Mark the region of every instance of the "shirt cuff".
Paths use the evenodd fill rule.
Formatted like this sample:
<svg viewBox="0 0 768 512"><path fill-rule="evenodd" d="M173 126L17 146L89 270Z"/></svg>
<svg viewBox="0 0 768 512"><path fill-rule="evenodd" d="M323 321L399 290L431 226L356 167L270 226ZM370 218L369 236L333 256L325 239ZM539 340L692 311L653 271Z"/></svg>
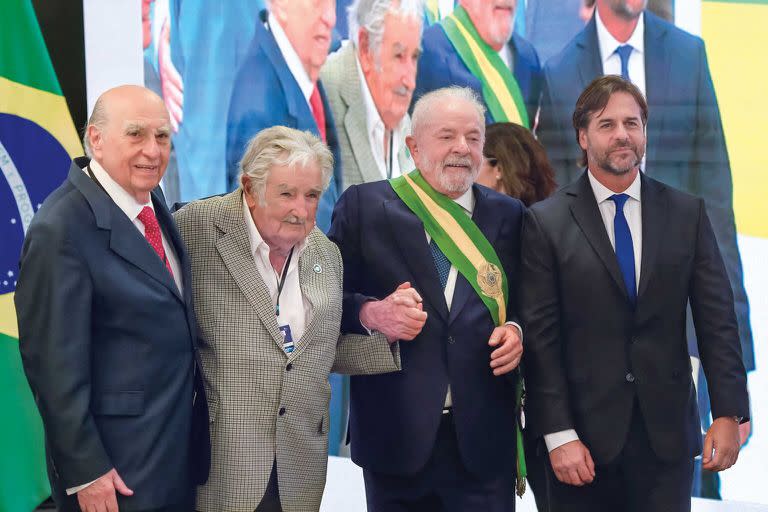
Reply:
<svg viewBox="0 0 768 512"><path fill-rule="evenodd" d="M544 435L545 443L549 452L569 442L580 440L574 428Z"/></svg>
<svg viewBox="0 0 768 512"><path fill-rule="evenodd" d="M516 322L512 321L508 321L504 324L507 325L511 325L517 328L517 329L519 333L521 342L523 341L523 331L521 325Z"/></svg>
<svg viewBox="0 0 768 512"><path fill-rule="evenodd" d="M82 490L94 483L97 479L82 485L66 489L66 493L68 496L71 495L75 494L81 490Z"/></svg>

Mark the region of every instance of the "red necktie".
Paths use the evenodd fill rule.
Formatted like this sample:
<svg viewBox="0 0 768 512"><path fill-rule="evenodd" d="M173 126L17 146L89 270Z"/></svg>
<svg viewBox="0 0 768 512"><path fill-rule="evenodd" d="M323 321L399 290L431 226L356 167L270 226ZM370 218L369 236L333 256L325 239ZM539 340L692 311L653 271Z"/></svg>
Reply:
<svg viewBox="0 0 768 512"><path fill-rule="evenodd" d="M173 277L173 272L171 268L169 260L166 257L162 241L161 230L153 209L146 205L139 214L138 218L143 224L145 228L144 236L163 262L170 273Z"/></svg>
<svg viewBox="0 0 768 512"><path fill-rule="evenodd" d="M320 136L323 142L327 142L326 135L326 129L324 108L318 87L316 83L309 101L313 116L316 122Z"/></svg>

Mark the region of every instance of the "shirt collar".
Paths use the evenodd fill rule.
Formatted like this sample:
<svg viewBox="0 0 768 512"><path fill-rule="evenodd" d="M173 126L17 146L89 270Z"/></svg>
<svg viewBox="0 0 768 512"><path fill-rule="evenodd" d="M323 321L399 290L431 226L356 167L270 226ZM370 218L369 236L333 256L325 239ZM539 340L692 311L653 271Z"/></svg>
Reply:
<svg viewBox="0 0 768 512"><path fill-rule="evenodd" d="M297 82L305 98L308 102L316 85L311 80L298 55L277 19L270 13L268 15L268 26L273 35L281 53L291 73Z"/></svg>
<svg viewBox="0 0 768 512"><path fill-rule="evenodd" d="M613 56L618 47L624 45L631 45L633 49L643 55L644 51L644 12L640 15L638 22L632 34L626 43L620 42L611 35L601 19L598 8L595 12L597 36L601 56L601 60L604 64L609 58Z"/></svg>
<svg viewBox="0 0 768 512"><path fill-rule="evenodd" d="M119 185L95 159L91 159L89 164L91 170L98 181L108 195L133 223L146 205L155 210L150 196L148 203L139 203L135 198ZM84 170L87 175L87 169Z"/></svg>
<svg viewBox="0 0 768 512"><path fill-rule="evenodd" d="M473 212L475 204L475 198L473 193L473 189L470 185L470 187L467 191L457 198L453 200L471 215Z"/></svg>
<svg viewBox="0 0 768 512"><path fill-rule="evenodd" d="M249 208L246 201L245 194L243 193L242 201L243 205L243 213L251 248L251 252L254 257L264 257L268 259L270 248L261 235L256 226ZM299 257L307 246L307 238L304 238L301 242L294 247L294 253L293 258L297 262Z"/></svg>
<svg viewBox="0 0 768 512"><path fill-rule="evenodd" d="M616 193L612 191L599 182L593 175L591 171L588 171L588 176L596 201L599 204L607 200ZM628 195L629 197L638 201L641 201L641 173L639 170L635 179L623 193Z"/></svg>

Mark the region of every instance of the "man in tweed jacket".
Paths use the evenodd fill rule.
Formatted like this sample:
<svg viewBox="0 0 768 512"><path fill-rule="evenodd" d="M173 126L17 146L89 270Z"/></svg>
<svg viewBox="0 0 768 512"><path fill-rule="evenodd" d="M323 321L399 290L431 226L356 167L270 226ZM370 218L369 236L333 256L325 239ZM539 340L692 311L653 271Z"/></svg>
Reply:
<svg viewBox="0 0 768 512"><path fill-rule="evenodd" d="M209 482L198 490L197 511L270 511L303 512L319 510L326 475L328 435L329 373L380 373L400 370L399 347L380 334L339 337L342 307L342 263L338 249L313 225L318 202L333 169L330 151L312 134L278 126L264 130L252 140L241 163L241 188L229 194L191 203L174 214L191 259L195 308L201 331L201 352L206 388L209 398L212 465ZM413 291L405 289L394 292L401 300Z"/></svg>

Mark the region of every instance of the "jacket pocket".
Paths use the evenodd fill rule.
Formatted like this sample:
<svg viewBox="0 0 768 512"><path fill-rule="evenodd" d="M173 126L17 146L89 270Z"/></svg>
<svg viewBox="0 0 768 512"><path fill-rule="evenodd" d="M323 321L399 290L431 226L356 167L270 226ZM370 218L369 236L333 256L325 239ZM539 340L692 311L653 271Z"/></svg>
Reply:
<svg viewBox="0 0 768 512"><path fill-rule="evenodd" d="M144 391L114 391L112 392L105 392L94 395L91 402L91 409L94 415L111 416L137 416L144 413Z"/></svg>
<svg viewBox="0 0 768 512"><path fill-rule="evenodd" d="M328 434L330 425L330 420L329 413L326 409L326 411L321 418L318 427L318 434L323 435Z"/></svg>

